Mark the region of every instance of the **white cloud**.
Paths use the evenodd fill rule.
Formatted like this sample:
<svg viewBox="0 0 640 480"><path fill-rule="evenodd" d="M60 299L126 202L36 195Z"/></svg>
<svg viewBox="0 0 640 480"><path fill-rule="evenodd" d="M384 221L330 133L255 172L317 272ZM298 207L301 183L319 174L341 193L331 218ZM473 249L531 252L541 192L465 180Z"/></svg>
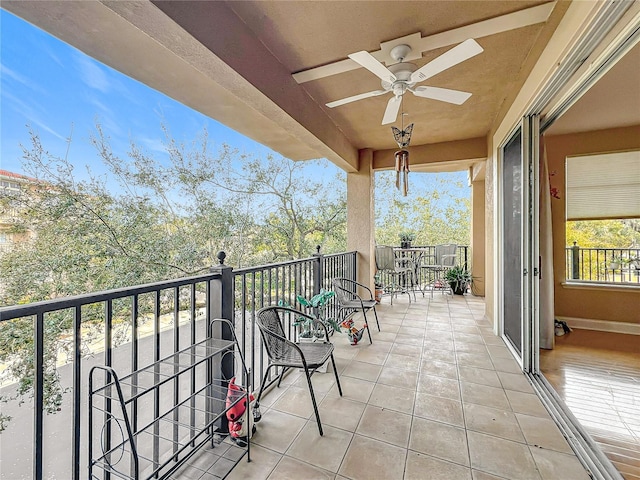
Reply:
<svg viewBox="0 0 640 480"><path fill-rule="evenodd" d="M167 149L162 140L158 138L154 138L137 135L132 140L138 144L143 146L150 151L154 152L167 153Z"/></svg>
<svg viewBox="0 0 640 480"><path fill-rule="evenodd" d="M62 61L58 56L52 49L49 43L45 41L41 42L39 42L38 48L46 52L49 58L61 67L65 69L65 67Z"/></svg>
<svg viewBox="0 0 640 480"><path fill-rule="evenodd" d="M91 104L98 108L104 114L113 117L114 115L112 108L108 106L93 96L87 96L87 101Z"/></svg>
<svg viewBox="0 0 640 480"><path fill-rule="evenodd" d="M61 140L66 140L66 138L54 130L41 120L41 116L37 111L38 109L43 110L37 105L29 105L19 98L11 94L7 93L6 89L3 89L2 94L3 99L16 111L25 117L26 123L33 127L36 126Z"/></svg>
<svg viewBox="0 0 640 480"><path fill-rule="evenodd" d="M108 93L111 88L111 83L107 76L107 73L93 60L88 57L79 54L76 57L77 64L79 69L79 77L89 87L100 91L103 93Z"/></svg>
<svg viewBox="0 0 640 480"><path fill-rule="evenodd" d="M10 79L34 91L41 93L45 93L41 86L40 86L28 78L7 67L3 64L0 64L0 75L3 81Z"/></svg>
<svg viewBox="0 0 640 480"><path fill-rule="evenodd" d="M43 130L49 133L59 139L66 142L68 138L61 135L45 124L39 120L32 117L31 122L31 123L39 127Z"/></svg>

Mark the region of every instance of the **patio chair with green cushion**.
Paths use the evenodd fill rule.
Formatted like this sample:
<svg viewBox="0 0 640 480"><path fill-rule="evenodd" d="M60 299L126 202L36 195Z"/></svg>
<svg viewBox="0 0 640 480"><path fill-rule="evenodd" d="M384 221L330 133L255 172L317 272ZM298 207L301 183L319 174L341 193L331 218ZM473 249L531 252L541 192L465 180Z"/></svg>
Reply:
<svg viewBox="0 0 640 480"><path fill-rule="evenodd" d="M378 331L380 331L380 327L375 307L376 303L372 291L366 286L360 283L350 279L341 277L335 277L332 282L338 306L338 322L342 322L358 311L362 311L370 342L372 343L371 335L368 326L368 322L366 312L373 309ZM369 298L363 297L357 293L359 288L369 293Z"/></svg>
<svg viewBox="0 0 640 480"><path fill-rule="evenodd" d="M287 307L271 306L260 309L257 313L256 324L260 331L264 347L269 360L269 364L263 376L256 403L258 404L264 389L269 372L272 367L282 367L282 371L279 376L278 387L286 370L290 368L302 369L305 374L320 435L324 435L311 379L311 375L330 359L331 361L339 393L342 397L342 392L333 354L334 346L328 340L328 332L325 324L316 318L294 309ZM324 329L324 340L320 341L297 343L287 339L282 319L285 318L289 321L298 319L302 317L314 322L314 329Z"/></svg>

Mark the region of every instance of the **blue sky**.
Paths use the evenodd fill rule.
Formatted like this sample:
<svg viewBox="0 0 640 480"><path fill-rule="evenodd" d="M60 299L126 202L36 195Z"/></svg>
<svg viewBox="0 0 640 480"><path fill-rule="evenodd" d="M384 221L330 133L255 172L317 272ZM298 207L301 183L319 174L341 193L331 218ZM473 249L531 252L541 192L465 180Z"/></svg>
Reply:
<svg viewBox="0 0 640 480"><path fill-rule="evenodd" d="M244 152L262 156L274 152L225 126L96 61L74 48L0 8L1 54L0 89L0 168L19 173L25 173L21 165L22 150L20 145L29 146L28 125L39 134L44 147L54 155L64 158L67 147L67 139L72 135L69 159L80 176L87 164L99 174L101 166L97 154L88 140L93 132L98 121L110 139L114 152L123 154L128 150L130 139L160 160L163 156L162 142L165 137L160 125L166 124L176 140L189 143L206 127L214 152L218 144L226 143ZM329 171L338 171L336 166Z"/></svg>
<svg viewBox="0 0 640 480"><path fill-rule="evenodd" d="M164 134L161 127L163 122L177 141L190 144L206 127L213 153L221 143L226 143L242 152L262 157L274 151L128 77L96 61L74 48L0 8L0 168L18 173L26 173L21 165L22 145L30 147L28 125L38 134L45 149L55 156L64 157L67 151L67 139L72 136L68 159L75 167L76 179L87 179L85 165L89 165L94 174L104 174L104 168L89 140L98 122L109 139L114 153L124 157L132 140L159 161L166 157L163 147ZM418 193L421 185L427 185L435 180L434 175L419 175L414 173L411 177L411 195ZM339 169L325 159L326 168L308 165L314 176L321 175L334 178ZM461 182L466 179L466 171L453 174L438 174ZM468 197L468 188L463 188L456 194Z"/></svg>

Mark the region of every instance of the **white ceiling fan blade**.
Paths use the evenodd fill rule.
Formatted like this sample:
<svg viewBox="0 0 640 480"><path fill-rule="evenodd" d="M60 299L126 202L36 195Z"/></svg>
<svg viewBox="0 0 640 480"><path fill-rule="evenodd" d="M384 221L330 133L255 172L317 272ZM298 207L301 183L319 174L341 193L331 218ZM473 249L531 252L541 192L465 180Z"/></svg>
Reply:
<svg viewBox="0 0 640 480"><path fill-rule="evenodd" d="M421 97L438 100L459 105L463 104L473 94L467 92L428 86L420 86L411 90L414 95Z"/></svg>
<svg viewBox="0 0 640 480"><path fill-rule="evenodd" d="M388 102L382 121L382 125L386 125L395 122L401 105L402 97L400 96L393 96Z"/></svg>
<svg viewBox="0 0 640 480"><path fill-rule="evenodd" d="M326 106L332 108L363 99L367 98L381 95L387 93L387 90L376 90L378 91L373 91L356 95L327 103Z"/></svg>
<svg viewBox="0 0 640 480"><path fill-rule="evenodd" d="M468 39L450 50L446 52L412 73L410 81L414 83L423 81L482 52L483 48L473 39Z"/></svg>
<svg viewBox="0 0 640 480"><path fill-rule="evenodd" d="M395 75L367 51L362 51L350 54L347 56L370 71L375 75L386 82L393 83L396 79Z"/></svg>

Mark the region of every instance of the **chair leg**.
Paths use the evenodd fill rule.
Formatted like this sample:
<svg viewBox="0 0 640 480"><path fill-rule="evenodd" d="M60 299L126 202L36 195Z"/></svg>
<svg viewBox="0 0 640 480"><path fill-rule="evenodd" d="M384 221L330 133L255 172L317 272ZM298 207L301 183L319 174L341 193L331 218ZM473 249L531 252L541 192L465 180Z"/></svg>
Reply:
<svg viewBox="0 0 640 480"><path fill-rule="evenodd" d="M310 393L315 414L320 435L323 436L323 431L316 401L312 383L311 382L310 374L308 368L305 363L304 369Z"/></svg>
<svg viewBox="0 0 640 480"><path fill-rule="evenodd" d="M370 341L370 344L372 344L372 338L370 332L370 331L366 314L366 311L363 307L362 312L363 310L363 316L365 328L367 329L367 333Z"/></svg>
<svg viewBox="0 0 640 480"><path fill-rule="evenodd" d="M330 359L331 357L332 367L333 365L334 374L339 392L340 396L343 396L341 386L338 375L337 369L336 367L334 357L332 352Z"/></svg>
<svg viewBox="0 0 640 480"><path fill-rule="evenodd" d="M266 380L268 376L268 373L272 366L276 366L274 365L269 365L263 376L260 388L258 395L256 399L256 404L259 404L264 387L266 383Z"/></svg>
<svg viewBox="0 0 640 480"><path fill-rule="evenodd" d="M373 309L375 318L376 320L377 327L379 332L381 331L378 319L377 312L374 305Z"/></svg>
<svg viewBox="0 0 640 480"><path fill-rule="evenodd" d="M282 380L284 374L288 368L286 367L282 367L282 370L279 376L278 382L277 384L277 388L279 388L281 384L281 380Z"/></svg>

